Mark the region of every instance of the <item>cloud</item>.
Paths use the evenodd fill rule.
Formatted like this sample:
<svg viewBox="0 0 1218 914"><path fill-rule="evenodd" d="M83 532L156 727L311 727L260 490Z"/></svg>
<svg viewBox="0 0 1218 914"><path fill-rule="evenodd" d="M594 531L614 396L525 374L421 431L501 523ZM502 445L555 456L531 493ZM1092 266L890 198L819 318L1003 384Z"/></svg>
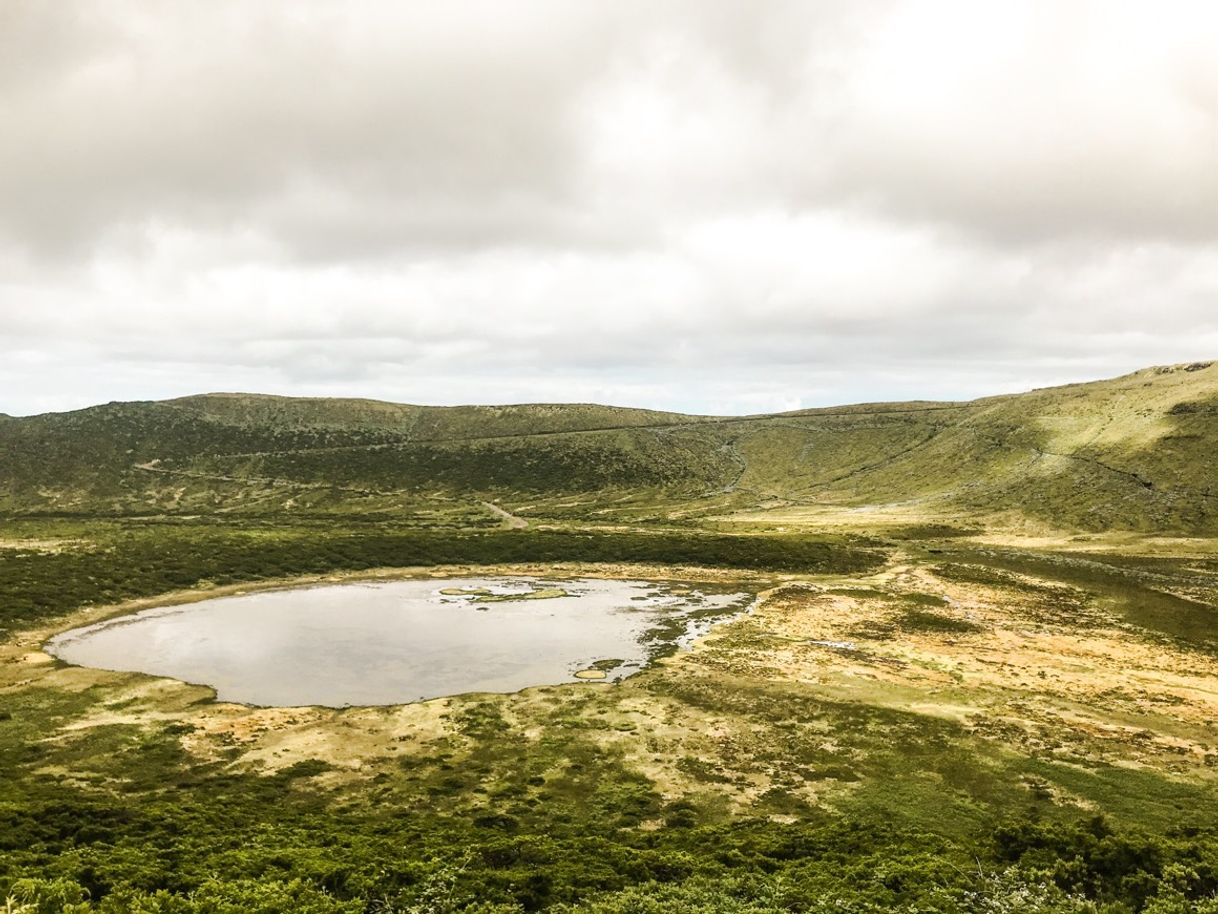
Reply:
<svg viewBox="0 0 1218 914"><path fill-rule="evenodd" d="M1218 61L1211 51L1218 32L1218 7L1198 2L1139 3L1011 3L996 7L962 1L906 4L881 22L854 60L842 103L848 110L837 179L891 213L946 222L991 235L1044 239L1069 235L1202 239L1218 239L1218 171L1211 166L1218 155Z"/></svg>
<svg viewBox="0 0 1218 914"><path fill-rule="evenodd" d="M7 134L0 151L0 409L19 412L220 388L365 395L424 402L599 399L681 409L747 411L879 397L967 396L1215 355L1218 269L1218 14L1206 2L1021 2L995 7L963 2L703 3L391 3L16 3L0 9L0 98Z"/></svg>

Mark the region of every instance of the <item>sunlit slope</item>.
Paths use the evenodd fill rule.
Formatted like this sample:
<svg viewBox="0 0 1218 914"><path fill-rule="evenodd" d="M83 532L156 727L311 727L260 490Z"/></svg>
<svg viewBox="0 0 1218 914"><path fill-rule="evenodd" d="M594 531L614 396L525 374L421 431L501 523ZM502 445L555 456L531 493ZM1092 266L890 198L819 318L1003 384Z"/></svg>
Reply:
<svg viewBox="0 0 1218 914"><path fill-rule="evenodd" d="M874 404L866 406L774 416L719 427L728 447L741 458L743 471L736 483L741 490L751 491L761 498L808 501L848 499L857 480L933 442L935 438L973 413L973 406L966 404Z"/></svg>
<svg viewBox="0 0 1218 914"><path fill-rule="evenodd" d="M912 502L930 512L953 507L982 515L1016 511L1068 529L1211 530L1215 525L1214 497L1218 492L1218 467L1214 460L1218 431L1218 368L1209 365L1151 369L1113 380L1037 391L974 402L969 413L941 429L926 443L834 485L828 498L853 505Z"/></svg>
<svg viewBox="0 0 1218 914"><path fill-rule="evenodd" d="M869 404L767 416L715 418L587 405L424 407L359 400L298 399L222 393L157 403L112 404L81 411L0 421L0 506L10 511L157 512L407 511L424 500L476 506L481 499L500 500L540 519L680 519L799 510L902 511L912 516L1002 522L1028 519L1062 529L1218 532L1215 503L1218 492L1218 366L1197 364L1149 369L1120 378L962 403Z"/></svg>

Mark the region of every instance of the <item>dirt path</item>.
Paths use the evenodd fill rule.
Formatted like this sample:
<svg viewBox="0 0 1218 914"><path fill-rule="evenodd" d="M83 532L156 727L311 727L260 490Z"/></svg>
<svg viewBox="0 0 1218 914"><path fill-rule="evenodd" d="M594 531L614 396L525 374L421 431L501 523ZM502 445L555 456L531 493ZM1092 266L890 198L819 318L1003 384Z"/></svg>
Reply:
<svg viewBox="0 0 1218 914"><path fill-rule="evenodd" d="M524 519L514 515L501 507L491 502L483 501L481 505L495 515L504 521L506 526L511 529L523 529L528 527L528 522Z"/></svg>

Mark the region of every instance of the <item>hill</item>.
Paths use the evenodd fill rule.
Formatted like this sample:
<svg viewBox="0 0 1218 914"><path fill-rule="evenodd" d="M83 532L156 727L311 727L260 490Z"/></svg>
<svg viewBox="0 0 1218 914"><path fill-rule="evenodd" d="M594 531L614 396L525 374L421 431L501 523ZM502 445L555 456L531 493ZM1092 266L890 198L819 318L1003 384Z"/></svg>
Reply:
<svg viewBox="0 0 1218 914"><path fill-rule="evenodd" d="M1197 364L965 403L877 403L746 417L703 417L585 405L424 407L380 402L216 394L0 420L0 889L11 910L102 914L452 912L875 912L1216 914L1218 778L1218 569L1213 540L1162 534L1213 535L1218 366ZM75 666L44 650L53 635L146 611L174 613L216 597L344 583L346 596L399 581L426 582L437 598L523 574L545 579L544 593L579 592L582 580L648 581L701 615L700 594L740 594L750 608L620 682L548 679L516 693L477 692L383 707L260 707L219 700L213 687L145 673ZM358 653L339 623L333 661L356 679L378 675L376 652ZM620 664L593 625L580 671ZM261 661L259 638L235 652ZM487 665L513 662L492 643Z"/></svg>
<svg viewBox="0 0 1218 914"><path fill-rule="evenodd" d="M488 518L480 503L495 502L528 519L592 522L708 519L788 523L853 513L959 524L982 522L1082 530L1120 529L1194 534L1218 532L1218 474L1212 457L1218 437L1218 367L1209 362L1147 369L1120 378L959 403L881 403L748 417L707 417L583 404L429 407L350 399L303 399L240 394L210 394L159 402L113 403L80 411L0 420L0 509L10 514L204 514L217 512L256 515L356 513Z"/></svg>

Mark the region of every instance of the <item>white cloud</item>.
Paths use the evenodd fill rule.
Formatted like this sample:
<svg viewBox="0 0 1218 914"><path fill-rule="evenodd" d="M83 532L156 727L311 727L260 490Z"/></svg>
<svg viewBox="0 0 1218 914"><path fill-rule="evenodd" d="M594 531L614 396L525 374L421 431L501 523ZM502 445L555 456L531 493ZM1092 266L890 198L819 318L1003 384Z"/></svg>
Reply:
<svg viewBox="0 0 1218 914"><path fill-rule="evenodd" d="M6 112L0 181L0 410L22 412L215 389L374 396L414 401L599 400L692 410L746 412L872 398L968 396L1218 354L1218 63L1218 14L1204 2L919 2L707 4L460 3L434 6L364 3L5 4L0 20L0 104Z"/></svg>

